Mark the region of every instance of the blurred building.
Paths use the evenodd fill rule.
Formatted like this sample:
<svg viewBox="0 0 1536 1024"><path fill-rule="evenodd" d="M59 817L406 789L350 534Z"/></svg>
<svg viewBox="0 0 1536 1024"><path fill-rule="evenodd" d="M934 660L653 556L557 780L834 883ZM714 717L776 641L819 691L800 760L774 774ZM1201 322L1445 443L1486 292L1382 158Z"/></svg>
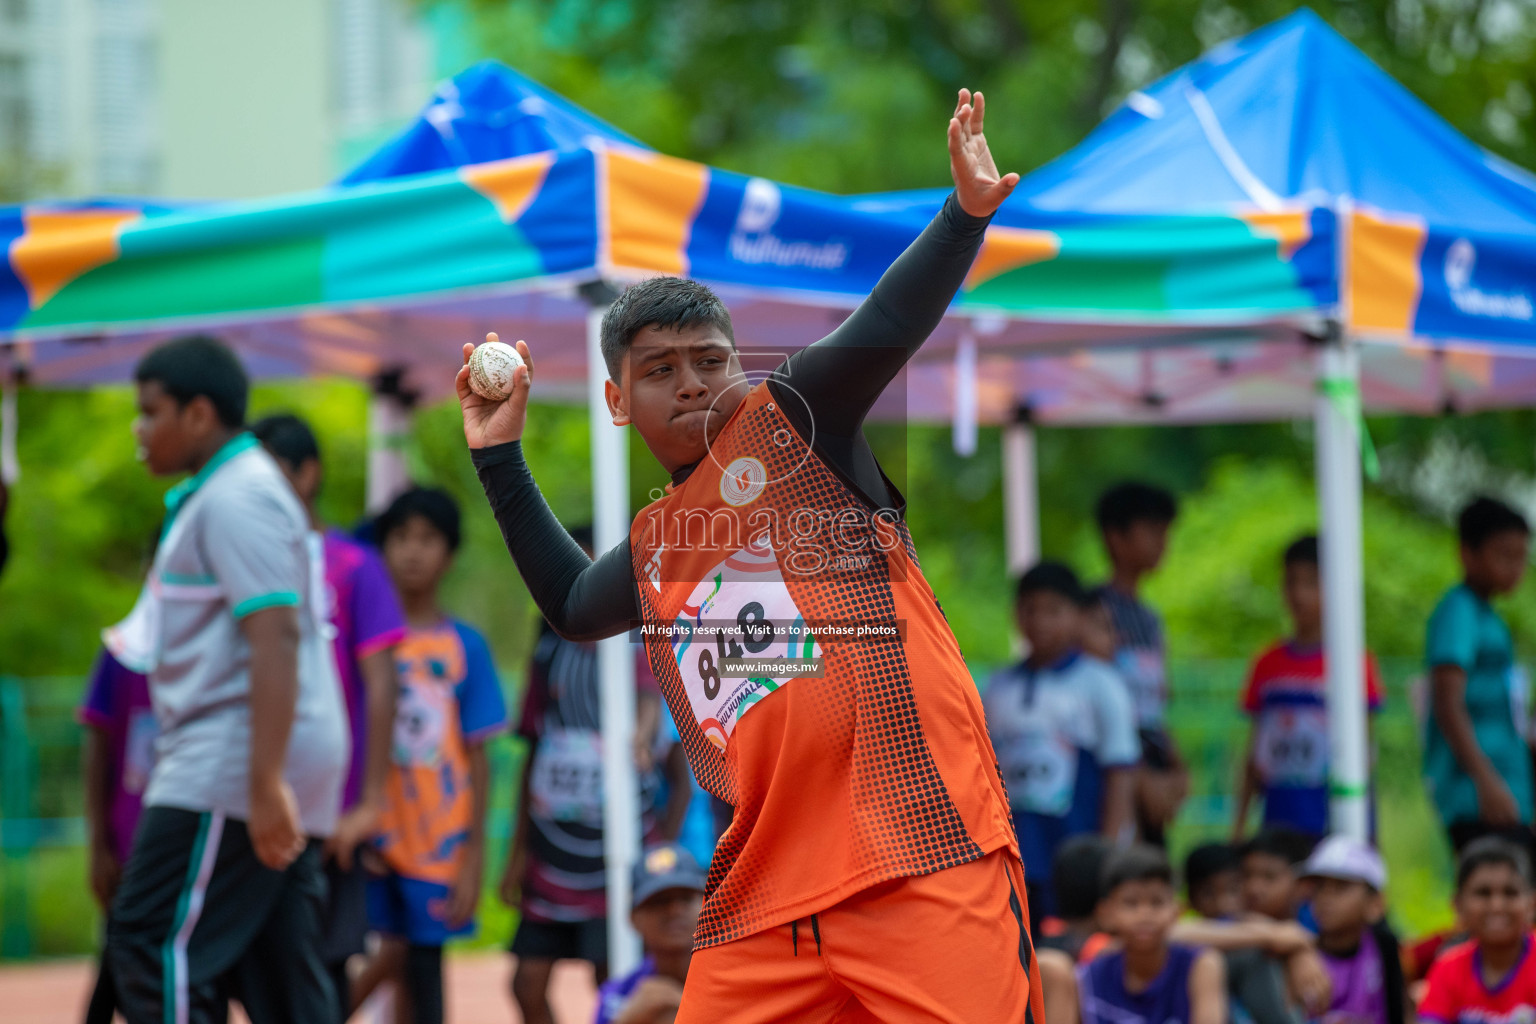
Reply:
<svg viewBox="0 0 1536 1024"><path fill-rule="evenodd" d="M459 69L464 23L452 5L430 6L403 0L0 0L0 201L51 196L126 194L189 198L257 196L315 187L330 180L423 105L435 79Z"/></svg>

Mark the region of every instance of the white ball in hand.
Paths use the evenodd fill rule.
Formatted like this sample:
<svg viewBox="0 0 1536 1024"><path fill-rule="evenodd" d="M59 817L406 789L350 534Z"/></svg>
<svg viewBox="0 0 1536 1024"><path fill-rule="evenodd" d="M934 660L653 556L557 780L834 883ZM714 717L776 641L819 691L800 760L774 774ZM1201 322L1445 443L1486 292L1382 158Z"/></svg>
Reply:
<svg viewBox="0 0 1536 1024"><path fill-rule="evenodd" d="M469 383L472 390L481 397L490 401L504 401L511 393L515 369L524 363L514 346L498 341L489 341L474 347L469 362Z"/></svg>

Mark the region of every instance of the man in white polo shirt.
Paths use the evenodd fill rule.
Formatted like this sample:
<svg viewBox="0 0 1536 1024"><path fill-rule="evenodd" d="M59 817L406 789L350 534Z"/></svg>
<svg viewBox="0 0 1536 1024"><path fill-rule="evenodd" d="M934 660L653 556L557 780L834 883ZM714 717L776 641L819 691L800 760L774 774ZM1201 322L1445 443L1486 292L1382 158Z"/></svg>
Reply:
<svg viewBox="0 0 1536 1024"><path fill-rule="evenodd" d="M214 339L190 336L149 352L136 369L139 415L134 425L141 458L155 475L192 474L166 494L167 522L145 589L129 620L107 632L108 644L147 673L160 733L142 819L108 923L108 955L122 1010L130 1024L199 1024L224 1020L230 994L240 999L255 1024L336 1021L336 1003L318 952L325 886L319 841L334 828L349 750L341 696L316 606L306 515L277 467L243 426L248 388L245 372L232 352Z"/></svg>

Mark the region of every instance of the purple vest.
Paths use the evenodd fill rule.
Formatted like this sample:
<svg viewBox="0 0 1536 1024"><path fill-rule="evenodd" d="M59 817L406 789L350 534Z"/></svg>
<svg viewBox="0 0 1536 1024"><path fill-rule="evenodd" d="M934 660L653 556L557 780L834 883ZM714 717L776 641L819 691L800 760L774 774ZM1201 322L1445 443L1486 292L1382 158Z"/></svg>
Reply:
<svg viewBox="0 0 1536 1024"><path fill-rule="evenodd" d="M1327 1024L1388 1024L1386 993L1381 954L1374 936L1368 931L1362 935L1358 951L1350 958L1336 958L1324 952L1320 954L1332 981L1333 996L1329 1009L1322 1019Z"/></svg>
<svg viewBox="0 0 1536 1024"><path fill-rule="evenodd" d="M1144 991L1133 994L1125 989L1125 956L1123 952L1107 953L1080 967L1078 973L1082 1024L1188 1024L1190 1018L1189 977L1199 949L1171 943L1163 970Z"/></svg>

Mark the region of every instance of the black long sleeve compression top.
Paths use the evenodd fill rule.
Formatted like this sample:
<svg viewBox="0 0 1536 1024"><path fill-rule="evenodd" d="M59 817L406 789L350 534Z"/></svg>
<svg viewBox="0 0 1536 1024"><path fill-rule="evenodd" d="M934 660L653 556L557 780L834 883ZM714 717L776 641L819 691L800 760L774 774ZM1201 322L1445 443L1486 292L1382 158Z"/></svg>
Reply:
<svg viewBox="0 0 1536 1024"><path fill-rule="evenodd" d="M842 475L871 507L897 507L901 497L890 490L861 428L876 400L938 325L976 257L989 219L966 214L952 193L935 219L882 276L872 292L844 322L827 337L789 356L766 383L802 437L814 437L813 451ZM640 615L628 538L592 561L566 533L543 498L526 463L519 441L473 450L472 458L509 550L535 602L556 631L571 641L595 640L625 631ZM781 388L787 385L805 402L783 400ZM674 483L682 482L693 466L674 472Z"/></svg>

